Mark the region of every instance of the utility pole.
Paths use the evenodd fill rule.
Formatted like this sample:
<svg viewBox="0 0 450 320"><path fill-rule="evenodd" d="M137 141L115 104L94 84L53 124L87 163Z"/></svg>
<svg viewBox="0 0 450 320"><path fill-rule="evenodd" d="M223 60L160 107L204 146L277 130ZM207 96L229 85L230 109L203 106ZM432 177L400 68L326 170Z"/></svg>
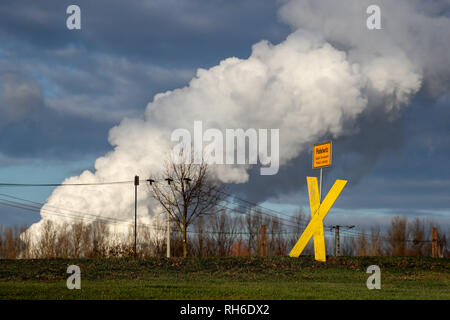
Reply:
<svg viewBox="0 0 450 320"><path fill-rule="evenodd" d="M340 256L340 228L345 228L350 229L356 226L352 225L348 226L335 225L330 227L331 230L335 229L335 257Z"/></svg>
<svg viewBox="0 0 450 320"><path fill-rule="evenodd" d="M266 225L262 225L261 228L261 248L260 252L261 256L266 256L267 252L266 249L267 245L266 238Z"/></svg>
<svg viewBox="0 0 450 320"><path fill-rule="evenodd" d="M170 208L172 204L170 198L170 190L169 191L169 209L167 212L167 250L166 257L169 258L170 258L171 254L170 245ZM170 188L171 182L174 180L170 178L168 178L164 179L168 182L169 188Z"/></svg>
<svg viewBox="0 0 450 320"><path fill-rule="evenodd" d="M137 188L139 184L139 176L136 175L134 180L135 192L135 216L134 235L134 258L138 257L137 256Z"/></svg>
<svg viewBox="0 0 450 320"><path fill-rule="evenodd" d="M438 237L437 228L432 228L432 256L433 258L437 258L438 256Z"/></svg>
<svg viewBox="0 0 450 320"><path fill-rule="evenodd" d="M335 257L340 256L340 233L339 235L340 226L338 225L336 225L335 230Z"/></svg>

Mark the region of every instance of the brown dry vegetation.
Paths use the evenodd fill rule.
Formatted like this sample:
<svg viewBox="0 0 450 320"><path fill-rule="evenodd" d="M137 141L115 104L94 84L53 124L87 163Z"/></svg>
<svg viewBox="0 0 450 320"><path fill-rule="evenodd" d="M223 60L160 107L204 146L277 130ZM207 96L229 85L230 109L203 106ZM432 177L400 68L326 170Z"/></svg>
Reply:
<svg viewBox="0 0 450 320"><path fill-rule="evenodd" d="M282 256L287 255L298 239L308 220L301 211L293 217L288 225L283 220L262 215L258 210L253 210L244 215L234 215L224 211L214 215L204 216L196 220L188 236L189 248L188 255L200 257L256 256L261 254L261 226L266 225L266 255L271 256ZM44 223L40 239L36 242L32 243L25 227L0 227L0 258L4 259L25 258L96 258L133 256L134 251L134 229L130 228L127 236L123 237L110 233L107 224L98 221L90 224L80 222L69 225L55 224L48 220ZM372 227L369 234L362 230L357 235L349 236L344 234L341 238L341 255L349 256L431 256L431 229L435 224L416 218L409 222L406 217L394 217L385 235L381 234L380 226ZM162 257L166 255L165 225L155 225L151 228L147 226L138 226L138 256L142 258L153 257ZM183 256L183 236L176 228L172 228L171 241L172 256ZM439 230L439 239L440 257L449 256L446 247L447 236L443 230ZM326 245L329 255L334 251L334 238L326 238ZM304 251L304 255L313 255L312 241Z"/></svg>

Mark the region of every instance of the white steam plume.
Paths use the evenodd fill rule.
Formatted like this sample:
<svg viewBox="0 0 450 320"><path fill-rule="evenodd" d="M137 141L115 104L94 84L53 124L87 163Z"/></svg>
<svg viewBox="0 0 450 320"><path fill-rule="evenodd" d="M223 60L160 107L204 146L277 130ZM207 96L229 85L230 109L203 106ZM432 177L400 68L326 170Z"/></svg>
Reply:
<svg viewBox="0 0 450 320"><path fill-rule="evenodd" d="M202 120L204 128L280 128L280 165L285 165L325 135L331 135L336 138L349 133L358 116L368 108L384 108L388 117L404 106L421 87L423 79L429 81L435 64L423 55L423 48L415 51L415 45L427 41L421 37L449 26L449 19L418 12L416 1L393 1L383 13L388 14L384 20L384 29L397 28L407 10L425 30L415 31L404 26L392 33L367 30L365 7L355 0L339 1L339 5L346 3L355 5L339 7L336 1L303 1L287 1L280 11L280 16L296 30L282 43L273 45L264 40L255 44L249 59L228 58L208 70L199 69L195 78L185 87L156 95L148 105L143 119L125 119L110 131L109 140L114 150L95 161L95 172L86 171L79 176L66 179L64 183L87 183L117 180L131 180L136 173L143 178L160 171L172 145L169 140L172 131L177 128L192 130L194 120ZM42 218L63 221L60 217L48 216L45 211L53 207L67 208L117 219L133 219L134 188L130 185L95 187L60 187L54 190L41 212ZM247 167L232 167L220 166L216 168L217 178L224 182L245 183L248 179ZM140 222L150 223L156 209L144 188L140 188L138 209ZM38 234L43 221L31 226L30 232ZM441 77L450 75L444 68L438 71ZM442 60L448 59L434 52L435 56ZM437 46L438 52L449 43Z"/></svg>

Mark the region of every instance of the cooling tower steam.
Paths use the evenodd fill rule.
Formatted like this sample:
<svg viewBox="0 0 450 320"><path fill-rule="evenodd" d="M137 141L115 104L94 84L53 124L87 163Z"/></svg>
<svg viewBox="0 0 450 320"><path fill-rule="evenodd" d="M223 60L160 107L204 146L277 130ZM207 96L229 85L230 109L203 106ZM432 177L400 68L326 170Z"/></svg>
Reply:
<svg viewBox="0 0 450 320"><path fill-rule="evenodd" d="M224 130L230 128L279 128L279 145L280 166L285 166L326 135L338 138L353 133L352 128L361 113L370 108L380 108L386 115L386 120L398 116L399 112L424 85L430 94L436 96L448 91L438 79L449 78L450 18L440 13L448 9L449 1L435 1L425 4L419 1L379 1L382 17L382 30L367 30L366 25L366 9L371 3L359 0L331 1L303 0L299 1L283 1L279 13L280 18L292 27L292 33L281 43L273 44L263 40L253 45L251 55L246 59L229 57L210 69L198 69L195 77L185 87L157 94L148 105L142 118L126 119L110 130L109 137L112 151L97 159L94 172L85 171L79 176L67 178L63 183L89 183L111 181L131 180L137 173L142 179L159 172L173 145L170 139L172 131L178 128L193 129L194 121L201 120L205 130L209 127ZM31 234L38 235L46 218L57 222L73 219L47 214L53 208L67 208L108 218L132 220L134 211L134 187L130 184L110 186L57 187L41 210L42 220L30 227ZM247 183L249 179L248 166L231 166L221 165L213 168L216 178L225 183ZM141 188L138 197L139 222L151 223L158 210L145 188Z"/></svg>

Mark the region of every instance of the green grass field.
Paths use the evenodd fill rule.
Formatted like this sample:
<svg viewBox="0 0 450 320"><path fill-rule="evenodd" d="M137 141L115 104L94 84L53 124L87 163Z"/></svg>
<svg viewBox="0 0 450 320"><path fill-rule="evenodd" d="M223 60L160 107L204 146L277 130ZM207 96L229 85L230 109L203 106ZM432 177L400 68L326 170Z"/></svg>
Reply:
<svg viewBox="0 0 450 320"><path fill-rule="evenodd" d="M445 299L450 300L450 259L379 257L330 257L326 263L317 262L311 257L303 257L296 259L287 257L245 258L231 258L180 258L168 259L158 258L142 260L127 259L92 259L0 260L0 299L250 299ZM81 268L81 290L70 290L66 288L67 267L73 263ZM366 272L367 267L374 264L381 268L381 290L367 290L366 281L369 276Z"/></svg>

